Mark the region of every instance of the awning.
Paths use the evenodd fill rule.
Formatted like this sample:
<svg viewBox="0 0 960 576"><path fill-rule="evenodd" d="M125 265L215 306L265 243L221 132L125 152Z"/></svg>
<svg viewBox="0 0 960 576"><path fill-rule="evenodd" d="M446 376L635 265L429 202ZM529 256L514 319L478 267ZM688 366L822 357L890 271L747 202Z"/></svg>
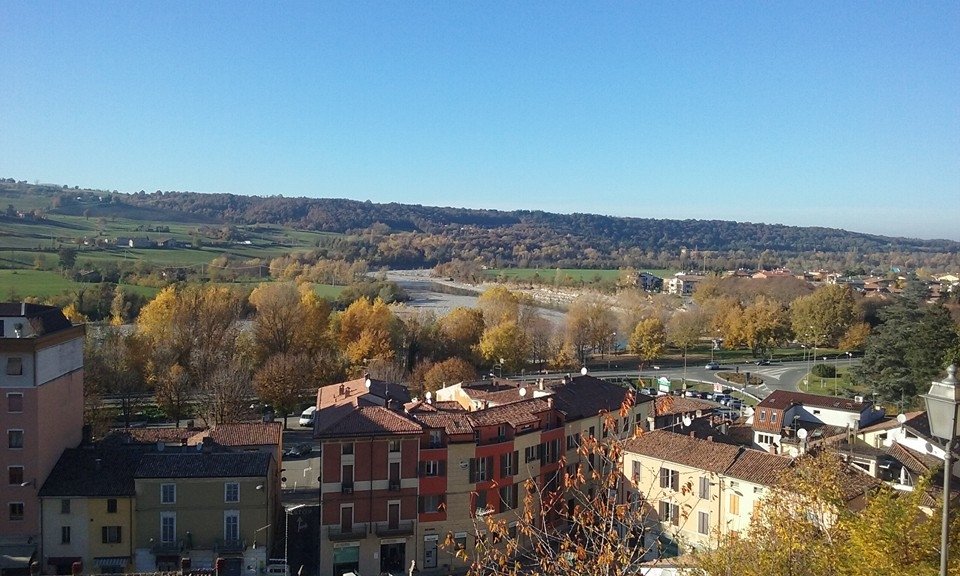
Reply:
<svg viewBox="0 0 960 576"><path fill-rule="evenodd" d="M123 556L121 557L94 557L94 563L100 568L125 568L129 562L130 556Z"/></svg>
<svg viewBox="0 0 960 576"><path fill-rule="evenodd" d="M36 552L37 548L35 544L6 544L0 546L0 569L5 569L28 568L30 563Z"/></svg>
<svg viewBox="0 0 960 576"><path fill-rule="evenodd" d="M73 563L82 561L82 557L47 557L46 561L48 565L57 566L69 566Z"/></svg>

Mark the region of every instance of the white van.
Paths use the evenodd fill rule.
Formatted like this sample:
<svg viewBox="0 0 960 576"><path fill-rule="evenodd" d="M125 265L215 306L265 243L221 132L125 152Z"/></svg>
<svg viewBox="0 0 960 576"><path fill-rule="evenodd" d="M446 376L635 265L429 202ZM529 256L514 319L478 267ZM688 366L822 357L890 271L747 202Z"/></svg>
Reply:
<svg viewBox="0 0 960 576"><path fill-rule="evenodd" d="M299 419L299 425L305 427L311 427L313 426L316 409L316 406L311 406L303 411Z"/></svg>

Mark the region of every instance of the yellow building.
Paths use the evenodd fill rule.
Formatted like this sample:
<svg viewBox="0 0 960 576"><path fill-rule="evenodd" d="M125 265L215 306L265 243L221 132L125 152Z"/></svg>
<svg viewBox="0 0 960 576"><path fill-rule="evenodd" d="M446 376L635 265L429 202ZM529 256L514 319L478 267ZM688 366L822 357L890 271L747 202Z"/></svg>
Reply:
<svg viewBox="0 0 960 576"><path fill-rule="evenodd" d="M65 450L40 491L42 526L42 570L49 574L70 574L72 562L81 562L85 574L125 572L131 566L133 534L133 516L135 491L134 474L142 452L137 448L115 449L78 448Z"/></svg>

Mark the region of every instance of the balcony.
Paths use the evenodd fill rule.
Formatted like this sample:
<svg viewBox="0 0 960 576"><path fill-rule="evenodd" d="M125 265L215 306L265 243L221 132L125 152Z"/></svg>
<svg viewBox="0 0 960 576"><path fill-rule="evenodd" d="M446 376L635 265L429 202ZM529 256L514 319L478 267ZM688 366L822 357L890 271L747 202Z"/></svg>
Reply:
<svg viewBox="0 0 960 576"><path fill-rule="evenodd" d="M408 521L388 522L380 522L375 524L375 532L378 537L392 537L412 535L414 532L413 520Z"/></svg>
<svg viewBox="0 0 960 576"><path fill-rule="evenodd" d="M214 543L214 552L222 554L231 554L242 553L246 548L245 541L238 539L231 539L227 540L216 540Z"/></svg>
<svg viewBox="0 0 960 576"><path fill-rule="evenodd" d="M366 537L367 533L367 523L354 523L348 528L337 525L328 526L327 530L328 534L329 541L339 541L361 539Z"/></svg>
<svg viewBox="0 0 960 576"><path fill-rule="evenodd" d="M347 495L352 495L354 491L354 486L352 482L342 482L341 485L341 493Z"/></svg>
<svg viewBox="0 0 960 576"><path fill-rule="evenodd" d="M168 542L153 542L152 551L155 555L169 555L180 554L184 549L184 541L182 539Z"/></svg>
<svg viewBox="0 0 960 576"><path fill-rule="evenodd" d="M388 484L388 487L389 491L399 491L401 488L401 484L400 480L390 480Z"/></svg>

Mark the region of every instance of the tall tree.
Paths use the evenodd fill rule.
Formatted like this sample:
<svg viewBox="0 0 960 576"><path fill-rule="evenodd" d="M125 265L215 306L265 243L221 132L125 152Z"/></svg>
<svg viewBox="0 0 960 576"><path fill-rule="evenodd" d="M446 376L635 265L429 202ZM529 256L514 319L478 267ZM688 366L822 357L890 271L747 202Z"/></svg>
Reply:
<svg viewBox="0 0 960 576"><path fill-rule="evenodd" d="M793 332L799 336L810 336L811 340L806 341L817 346L836 346L849 329L860 320L857 305L849 286L840 284L824 285L808 296L802 296L793 301L790 306L790 318Z"/></svg>
<svg viewBox="0 0 960 576"><path fill-rule="evenodd" d="M491 364L500 364L504 373L518 371L524 366L527 355L527 343L523 332L516 323L508 321L485 331L479 346L480 353L485 360Z"/></svg>
<svg viewBox="0 0 960 576"><path fill-rule="evenodd" d="M639 356L641 363L650 362L662 355L665 350L667 339L665 327L660 319L655 317L641 320L634 329L629 339L628 348L630 352Z"/></svg>
<svg viewBox="0 0 960 576"><path fill-rule="evenodd" d="M926 286L913 279L908 284L902 296L894 304L879 311L883 322L868 340L862 362L853 372L855 381L863 385L872 386L886 402L900 402L904 409L916 400L919 387L925 387L939 375L944 366L956 360L959 337L957 327L944 306L926 303Z"/></svg>
<svg viewBox="0 0 960 576"><path fill-rule="evenodd" d="M259 399L272 406L278 412L284 415L284 429L287 425L287 417L294 410L310 389L316 391L312 381L311 364L307 356L280 352L272 355L265 360L255 372L253 376L253 388Z"/></svg>
<svg viewBox="0 0 960 576"><path fill-rule="evenodd" d="M424 391L434 391L448 384L455 384L461 382L468 382L476 380L478 376L476 371L471 364L459 358L451 358L432 365L432 367L425 373L423 385Z"/></svg>

